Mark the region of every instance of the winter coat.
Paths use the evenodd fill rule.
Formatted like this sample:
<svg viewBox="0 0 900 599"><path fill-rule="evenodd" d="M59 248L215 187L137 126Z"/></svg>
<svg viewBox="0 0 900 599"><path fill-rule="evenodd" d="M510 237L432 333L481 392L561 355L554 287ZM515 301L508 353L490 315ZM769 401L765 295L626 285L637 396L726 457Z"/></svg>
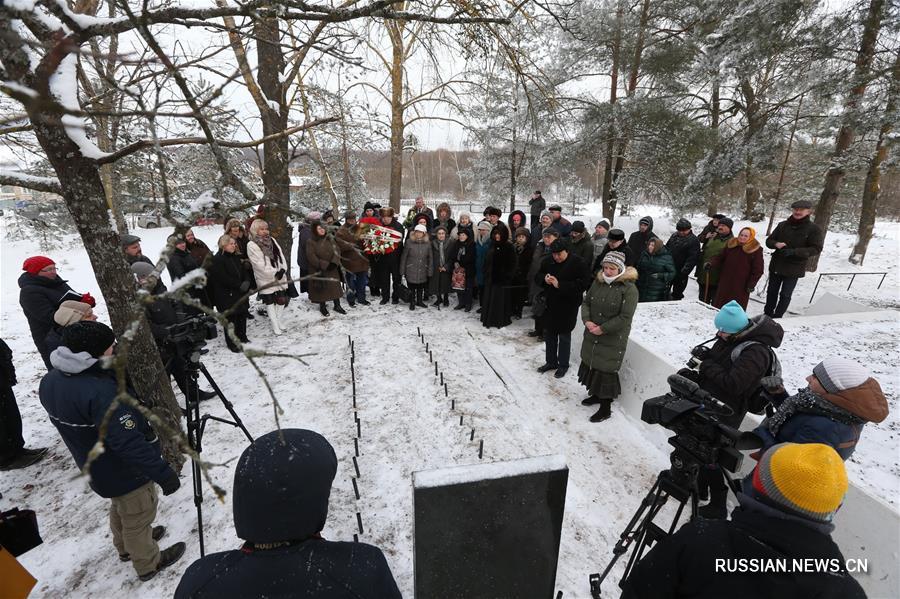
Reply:
<svg viewBox="0 0 900 599"><path fill-rule="evenodd" d="M640 257L643 251L645 250L650 239L658 237L653 232L653 222L651 217L645 217L649 222L647 231L643 233L639 229L633 232L629 237L627 244L630 248L634 256Z"/></svg>
<svg viewBox="0 0 900 599"><path fill-rule="evenodd" d="M475 242L476 258L476 283L479 287L484 285L484 265L486 257L491 246L492 242L489 239L482 243Z"/></svg>
<svg viewBox="0 0 900 599"><path fill-rule="evenodd" d="M255 241L249 240L247 248L247 256L253 268L254 277L258 288L266 287L259 292L262 296L286 290L288 286L286 272L279 280L274 277L279 270L286 270L286 263L283 252L274 237L272 241L278 252L274 260L266 257L259 245Z"/></svg>
<svg viewBox="0 0 900 599"><path fill-rule="evenodd" d="M803 407L786 418L775 434L771 429L771 420L767 418L754 432L763 440L762 453L773 445L784 442L801 443L821 443L829 445L837 451L845 461L852 456L866 422L880 423L888 416L887 401L879 384L875 379L869 378L862 385L835 393L826 393L820 397L827 408L834 406L833 410L820 410L818 406ZM789 398L786 392L772 398L772 404L777 412L786 409L785 402ZM855 418L851 419L846 417L848 412Z"/></svg>
<svg viewBox="0 0 900 599"><path fill-rule="evenodd" d="M822 230L819 226L812 222L811 217L807 216L799 221L795 221L792 216L778 224L773 232L766 238L766 246L775 250L770 261L769 271L787 277L804 277L808 260L812 257L820 254L824 246L824 235ZM775 245L778 241L787 244L785 248L778 250Z"/></svg>
<svg viewBox="0 0 900 599"><path fill-rule="evenodd" d="M453 254L455 243L447 237L442 242L437 239L431 240L432 254L432 259L431 274L437 274L442 266L448 272L452 272L453 266Z"/></svg>
<svg viewBox="0 0 900 599"><path fill-rule="evenodd" d="M682 236L675 232L666 243L666 247L672 256L677 275L683 277L689 276L696 266L701 252L701 245L697 236L690 232L686 236Z"/></svg>
<svg viewBox="0 0 900 599"><path fill-rule="evenodd" d="M608 235L599 235L595 233L591 237L591 242L593 246L593 256L590 264L593 265L597 257L601 254L605 247L607 243L608 239Z"/></svg>
<svg viewBox="0 0 900 599"><path fill-rule="evenodd" d="M74 353L63 345L50 355L54 368L40 381L39 398L70 452L79 470L83 468L89 453L98 440L98 430L117 393L117 385L113 371L102 370L98 361L86 352ZM142 415L132 407L120 404L108 419L103 452L91 463L89 485L100 497L111 498L127 494L152 480L160 484L178 476L162 458L156 434Z"/></svg>
<svg viewBox="0 0 900 599"><path fill-rule="evenodd" d="M702 255L697 267L696 276L699 283L705 286L707 281L706 271L704 267L706 263L710 263L711 267L708 271L709 276L708 281L710 287L715 287L718 285L721 269L713 265L711 260L723 252L728 241L734 238L730 233L724 236L718 235L707 242L703 247Z"/></svg>
<svg viewBox="0 0 900 599"><path fill-rule="evenodd" d="M624 358L633 317L638 301L638 292L635 283L639 275L634 267L626 267L624 273L610 284L606 283L602 276L602 271L596 275L582 302L581 309L581 319L583 323L589 321L601 326L603 335L594 335L585 328L581 351L581 362L593 370L606 373L617 373Z"/></svg>
<svg viewBox="0 0 900 599"><path fill-rule="evenodd" d="M73 291L66 281L57 276L52 279L23 272L18 279L20 290L19 301L27 320L35 346L47 364L50 352L46 348L45 341L47 335L54 326L54 314L61 303L68 299L80 301L82 295Z"/></svg>
<svg viewBox="0 0 900 599"><path fill-rule="evenodd" d="M565 261L558 263L552 257L543 260L535 277L535 281L544 292L546 299L546 308L542 318L545 331L551 333L570 333L575 327L577 321L578 309L581 304L584 291L590 285L591 277L588 265L580 256L570 252ZM557 277L559 286L555 287L547 283L544 279L547 274Z"/></svg>
<svg viewBox="0 0 900 599"><path fill-rule="evenodd" d="M749 296L763 273L764 267L762 246L753 238L745 244L741 245L736 238L731 238L722 252L710 261L720 272L716 296L713 302L713 306L720 308L731 300L736 300L745 310L749 301Z"/></svg>
<svg viewBox="0 0 900 599"><path fill-rule="evenodd" d="M434 211L429 206L424 206L422 210L418 211L414 205L408 211L403 223L403 226L409 229L414 228L415 218L417 215L422 214L427 217L427 227L430 231L435 219Z"/></svg>
<svg viewBox="0 0 900 599"><path fill-rule="evenodd" d="M54 325L45 338L45 347L50 354L62 344L62 327L60 327L54 323Z"/></svg>
<svg viewBox="0 0 900 599"><path fill-rule="evenodd" d="M464 229L468 231L469 237L470 240L474 240L474 226L471 222L468 224L464 225L457 223L455 227L450 231L450 238L454 241L458 239L459 230Z"/></svg>
<svg viewBox="0 0 900 599"><path fill-rule="evenodd" d="M516 252L509 240L508 228L501 222L492 229L483 269L484 294L481 298L481 321L484 327L502 327L511 324L512 314L512 283L516 268ZM499 241L492 239L498 231L501 237Z"/></svg>
<svg viewBox="0 0 900 599"><path fill-rule="evenodd" d="M139 262L142 262L153 265L155 266L152 260L142 254L134 256L128 254L124 254L127 262L129 266Z"/></svg>
<svg viewBox="0 0 900 599"><path fill-rule="evenodd" d="M534 253L532 249L528 244L522 245L514 244L514 248L516 252L516 268L513 276L512 285L517 288L530 289L532 282L528 277L531 270Z"/></svg>
<svg viewBox="0 0 900 599"><path fill-rule="evenodd" d="M487 251L484 263L483 278L485 287L490 286L500 286L509 287L512 283L516 268L516 252L511 243L505 237L499 242L492 240L487 245ZM499 224L494 230L500 229Z"/></svg>
<svg viewBox="0 0 900 599"><path fill-rule="evenodd" d="M465 269L467 286L474 286L476 274L476 250L474 241L471 238L464 244L458 241L454 242L452 248L452 264L454 268L458 265Z"/></svg>
<svg viewBox="0 0 900 599"><path fill-rule="evenodd" d="M519 210L515 210L510 213L507 219L507 224L510 231L514 233L517 228L522 227L528 228L526 215L523 211ZM513 218L517 215L522 221L517 225L513 225ZM515 241L513 238L511 241Z"/></svg>
<svg viewBox="0 0 900 599"><path fill-rule="evenodd" d="M440 219L436 219L433 224L433 227L430 231L431 236L436 238L437 232L438 227L444 227L447 233L447 238L450 239L450 234L456 226L456 222L452 217L448 217L446 221L441 221Z"/></svg>
<svg viewBox="0 0 900 599"><path fill-rule="evenodd" d="M669 288L676 275L676 270L671 254L660 242L656 242L656 250L652 255L645 249L639 260L637 268L639 277L637 283L639 294L639 301L646 302L664 301L668 299Z"/></svg>
<svg viewBox="0 0 900 599"><path fill-rule="evenodd" d="M556 229L560 232L560 237L569 237L572 229L572 223L564 217L560 216L560 218L556 220L552 221L550 226Z"/></svg>
<svg viewBox="0 0 900 599"><path fill-rule="evenodd" d="M585 233L577 242L573 237L569 236L570 252L580 256L583 262L590 268L593 264L593 259L594 247L592 242Z"/></svg>
<svg viewBox="0 0 900 599"><path fill-rule="evenodd" d="M301 271L309 273L309 268L307 255L305 249L309 240L312 236L312 230L308 222L301 222L298 227L298 242L297 263Z"/></svg>
<svg viewBox="0 0 900 599"><path fill-rule="evenodd" d="M712 218L703 229L698 237L700 243L705 246L707 242L714 238L715 238L716 234L711 238L707 239L707 235L710 233L717 233L717 225L713 224Z"/></svg>
<svg viewBox="0 0 900 599"><path fill-rule="evenodd" d="M362 251L362 243L358 240L354 234L357 229L356 226L350 227L344 225L335 232L335 239L338 245L341 257L341 263L344 269L349 272L354 274L359 273L368 272L369 268L369 260Z"/></svg>
<svg viewBox="0 0 900 599"><path fill-rule="evenodd" d="M250 288L250 280L249 275L243 266L241 257L235 253L228 253L221 249L212 258L208 267L208 286L214 306L221 312L231 309ZM246 299L233 311L235 315L246 314L249 309L249 303Z"/></svg>
<svg viewBox="0 0 900 599"><path fill-rule="evenodd" d="M536 220L547 207L546 201L541 195L536 198L531 198L529 201L529 207L531 216L533 220Z"/></svg>
<svg viewBox="0 0 900 599"><path fill-rule="evenodd" d="M16 385L17 381L15 369L12 358L12 351L4 340L0 339L0 387L5 389L10 388Z"/></svg>
<svg viewBox="0 0 900 599"><path fill-rule="evenodd" d="M833 526L809 522L758 502L742 493L738 497L741 505L732 512L731 520L711 520L700 518L688 522L673 535L658 542L636 565L623 585L622 599L784 599L863 599L865 594L857 581L844 570L844 557L830 535ZM815 572L806 573L769 571L717 572L716 564L725 564L729 569L740 564L765 564L787 559L788 565L805 558L815 559L818 563L839 563L842 571L833 573Z"/></svg>
<svg viewBox="0 0 900 599"><path fill-rule="evenodd" d="M527 274L527 279L529 286L529 298L532 299L541 291L542 287L536 278L537 273L541 267L544 260L550 258L550 252L549 247L544 244L542 239L538 239L533 250L529 267Z"/></svg>
<svg viewBox="0 0 900 599"><path fill-rule="evenodd" d="M318 223L311 223L312 236L307 242L305 249L310 273L314 277L308 280L308 293L310 302L321 303L335 300L342 297L340 263L341 265L341 256L335 240L327 235L321 236L317 235Z"/></svg>
<svg viewBox="0 0 900 599"><path fill-rule="evenodd" d="M622 243L616 248L610 248L608 241L604 248L594 261L592 269L592 273L596 274L598 272L602 270L602 261L606 254L611 251L616 251L624 254L626 267L629 266L637 267L637 260L640 254L635 255L626 243Z"/></svg>
<svg viewBox="0 0 900 599"><path fill-rule="evenodd" d="M698 383L705 390L732 408L734 414L720 418L723 422L735 428L739 426L748 409L749 401L757 396L760 390L760 379L765 376L771 365L770 349L779 347L784 335L784 330L776 321L764 315L760 315L750 318L750 327L726 339L718 338L710 350L706 358L700 363ZM738 346L750 341L756 342L747 345L731 360Z"/></svg>
<svg viewBox="0 0 900 599"><path fill-rule="evenodd" d="M212 253L210 249L205 242L196 237L193 243L187 241L186 246L187 250L191 255L199 266L206 267L207 261L211 259Z"/></svg>
<svg viewBox="0 0 900 599"><path fill-rule="evenodd" d="M193 255L186 250L182 250L175 248L170 257L167 267L168 272L173 283L177 280L184 277L190 272L200 267Z"/></svg>
<svg viewBox="0 0 900 599"><path fill-rule="evenodd" d="M332 447L320 437L303 437L303 431L285 429L283 433L293 452L276 453L266 446L267 456L244 453L238 464L233 493L234 524L237 536L249 541L240 549L210 554L197 560L186 569L175 592L175 599L311 598L322 599L397 599L401 596L385 558L378 548L362 542L334 542L323 539L319 534L327 521L330 486L337 468L337 460ZM302 452L296 451L300 439L305 439Z"/></svg>
<svg viewBox="0 0 900 599"><path fill-rule="evenodd" d="M405 276L408 285L417 285L426 283L430 275L433 264L433 257L432 246L426 235L424 239L419 241L413 240L408 241L402 253L400 264L400 271L401 275Z"/></svg>

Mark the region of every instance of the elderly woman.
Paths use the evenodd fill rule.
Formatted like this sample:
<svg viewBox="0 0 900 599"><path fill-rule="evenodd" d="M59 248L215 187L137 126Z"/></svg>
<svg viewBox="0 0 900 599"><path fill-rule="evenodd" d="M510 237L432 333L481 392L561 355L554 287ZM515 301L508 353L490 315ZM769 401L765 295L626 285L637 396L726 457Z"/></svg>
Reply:
<svg viewBox="0 0 900 599"><path fill-rule="evenodd" d="M312 221L310 225L311 237L306 244L305 250L311 277L309 280L308 291L310 301L319 304L320 313L326 317L330 315L325 304L330 300L336 313L347 314L339 301L342 295L341 282L341 255L334 238L328 236L325 225L319 221Z"/></svg>
<svg viewBox="0 0 900 599"><path fill-rule="evenodd" d="M633 267L625 267L625 254L612 250L603 257L601 267L584 298L581 308L581 317L585 325L578 379L587 388L589 396L582 401L583 406L599 405L598 411L589 418L593 422L602 422L611 416L611 404L621 391L618 371L623 361L634 312L638 302L638 293L635 283L637 272Z"/></svg>
<svg viewBox="0 0 900 599"><path fill-rule="evenodd" d="M198 265L205 268L207 260L211 259L212 253L206 243L196 237L192 229L188 229L184 236L186 244L186 248Z"/></svg>
<svg viewBox="0 0 900 599"><path fill-rule="evenodd" d="M450 205L446 202L441 202L436 209L437 215L433 225L432 237L436 237L438 227L444 227L448 235L455 228L456 223L451 216L451 210Z"/></svg>
<svg viewBox="0 0 900 599"><path fill-rule="evenodd" d="M233 329L233 336L242 343L248 343L246 332L248 310L248 301L244 297L250 288L250 278L242 263L236 240L229 233L220 237L218 241L219 250L213 257L208 268L209 287L214 305L219 312L230 311L227 318ZM225 338L228 348L233 352L240 351L231 334L226 330Z"/></svg>
<svg viewBox="0 0 900 599"><path fill-rule="evenodd" d="M455 227L450 232L450 236L452 240L457 241L460 230L465 229L469 230L469 240L474 241L474 225L469 214L469 213L464 212L460 214L459 220Z"/></svg>
<svg viewBox="0 0 900 599"><path fill-rule="evenodd" d="M284 254L279 245L270 235L268 223L257 217L250 226L248 247L247 245L248 258L252 266L260 301L264 304L274 332L277 336L282 334L282 320L283 312L289 301L287 291L288 285L286 275L286 260Z"/></svg>
<svg viewBox="0 0 900 599"><path fill-rule="evenodd" d="M740 230L738 237L730 239L725 243L725 248L721 253L710 260L713 267L718 267L720 273L719 282L713 304L716 308L720 308L733 299L746 310L749 300L749 296L764 272L763 250L759 242L755 240L755 230L750 227L745 227Z"/></svg>

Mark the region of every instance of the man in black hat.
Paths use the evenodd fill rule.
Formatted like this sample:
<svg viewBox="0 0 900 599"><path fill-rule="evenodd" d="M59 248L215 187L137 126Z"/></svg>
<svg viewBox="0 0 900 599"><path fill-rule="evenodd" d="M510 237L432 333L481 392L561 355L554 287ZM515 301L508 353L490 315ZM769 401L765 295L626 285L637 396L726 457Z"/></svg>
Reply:
<svg viewBox="0 0 900 599"><path fill-rule="evenodd" d="M673 258L676 270L676 276L672 284L671 299L676 300L682 299L690 275L695 267L700 255L701 247L699 240L693 233L691 223L686 218L680 218L676 225L676 231L667 242L666 246Z"/></svg>
<svg viewBox="0 0 900 599"><path fill-rule="evenodd" d="M104 428L103 449L90 463L88 481L92 490L100 496L111 500L109 518L112 540L121 561L130 561L141 581L148 581L158 572L178 560L184 553L186 543L180 542L160 552L157 542L165 533L165 527L152 525L157 513L157 483L166 495L174 493L180 486L179 476L161 457L157 435L138 409L124 404L111 407L119 392L115 373L104 368L100 358L112 355L115 338L110 327L95 321L81 321L64 328L60 347L51 353L52 370L42 380L39 387L39 398L70 452L79 470L83 470L91 452L100 440L98 432Z"/></svg>
<svg viewBox="0 0 900 599"><path fill-rule="evenodd" d="M588 235L586 228L585 223L579 220L575 220L572 225L572 229L570 235L570 248L572 253L581 257L586 265L591 266L593 262L594 247Z"/></svg>
<svg viewBox="0 0 900 599"><path fill-rule="evenodd" d="M608 234L607 242L604 248L595 260L592 269L592 273L595 274L602 268L602 262L605 255L611 251L617 251L623 253L625 257L625 266L635 266L637 258L630 248L625 242L625 233L620 229L611 229Z"/></svg>
<svg viewBox="0 0 900 599"><path fill-rule="evenodd" d="M766 246L775 251L770 259L767 298L764 310L765 314L773 318L781 318L787 310L795 287L799 279L805 276L808 259L821 253L824 245L824 236L821 228L810 220L812 204L809 200L798 200L791 205L792 215L777 225L774 231L766 238Z"/></svg>
<svg viewBox="0 0 900 599"><path fill-rule="evenodd" d="M533 232L536 229L540 230L540 218L541 214L546 208L546 202L540 190L535 190L529 201L530 214L531 218L531 228Z"/></svg>
<svg viewBox="0 0 900 599"><path fill-rule="evenodd" d="M137 236L129 234L121 236L120 243L128 263L130 265L140 262L144 262L148 264L154 264L151 260L142 254L142 250L140 242L141 238Z"/></svg>
<svg viewBox="0 0 900 599"><path fill-rule="evenodd" d="M636 258L639 260L642 253L647 247L649 240L657 237L653 232L653 219L649 216L644 216L639 221L639 229L631 234L628 241L628 245Z"/></svg>
<svg viewBox="0 0 900 599"><path fill-rule="evenodd" d="M551 226L558 230L560 233L561 237L568 238L572 229L572 223L566 219L562 217L562 210L561 206L556 204L549 207L549 213L550 211L552 221Z"/></svg>

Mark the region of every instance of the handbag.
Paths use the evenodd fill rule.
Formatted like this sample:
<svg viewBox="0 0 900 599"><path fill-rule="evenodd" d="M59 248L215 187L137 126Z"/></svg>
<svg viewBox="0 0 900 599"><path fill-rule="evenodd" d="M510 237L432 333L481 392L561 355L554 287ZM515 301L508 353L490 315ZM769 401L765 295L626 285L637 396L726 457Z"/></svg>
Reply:
<svg viewBox="0 0 900 599"><path fill-rule="evenodd" d="M538 317L542 317L547 307L547 303L546 292L542 290L536 294L532 300L532 312L533 316Z"/></svg>
<svg viewBox="0 0 900 599"><path fill-rule="evenodd" d="M39 532L36 515L33 510L21 510L14 508L5 512L0 512L0 545L16 557L43 543Z"/></svg>
<svg viewBox="0 0 900 599"><path fill-rule="evenodd" d="M465 291L466 287L466 275L465 268L461 266L458 266L453 269L451 281L451 286L453 290Z"/></svg>

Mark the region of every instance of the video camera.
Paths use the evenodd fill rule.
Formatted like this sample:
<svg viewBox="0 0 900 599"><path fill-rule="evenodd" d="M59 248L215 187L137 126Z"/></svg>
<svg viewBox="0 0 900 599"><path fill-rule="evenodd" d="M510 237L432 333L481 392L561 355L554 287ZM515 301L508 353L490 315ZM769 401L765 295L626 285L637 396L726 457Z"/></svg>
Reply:
<svg viewBox="0 0 900 599"><path fill-rule="evenodd" d="M718 417L733 415L733 410L684 376L673 374L667 378L671 391L664 395L647 399L643 405L641 419L649 424L658 424L674 432L676 436L669 438L669 443L679 450L683 459L687 459L704 466L718 465L731 472L736 472L740 467L743 457L739 450L755 449L761 446L761 441L754 433L742 432L720 422Z"/></svg>
<svg viewBox="0 0 900 599"><path fill-rule="evenodd" d="M201 314L182 319L179 313L179 321L167 327L168 333L167 342L174 347L178 356L186 359L192 363L199 362L200 350L206 345L206 341L217 338L216 318Z"/></svg>

